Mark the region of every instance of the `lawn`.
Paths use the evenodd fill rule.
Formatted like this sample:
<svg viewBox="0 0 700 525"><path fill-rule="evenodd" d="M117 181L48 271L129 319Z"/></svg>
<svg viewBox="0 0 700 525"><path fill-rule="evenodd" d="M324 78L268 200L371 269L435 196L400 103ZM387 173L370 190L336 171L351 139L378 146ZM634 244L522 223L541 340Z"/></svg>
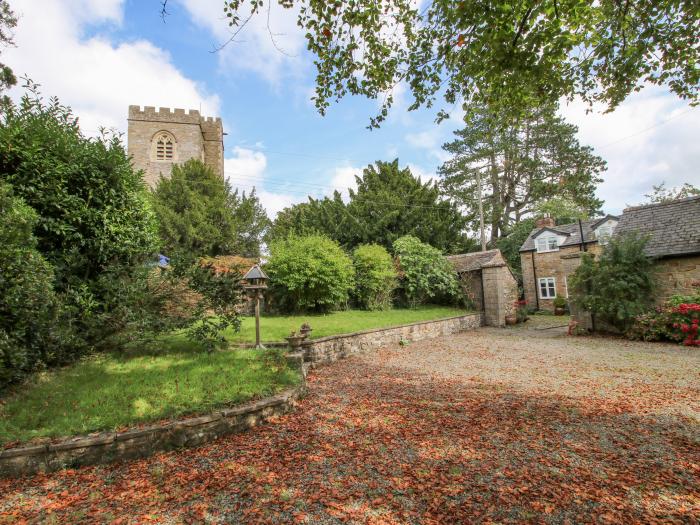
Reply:
<svg viewBox="0 0 700 525"><path fill-rule="evenodd" d="M206 412L218 406L234 404L273 393L298 382L298 373L284 366L270 366L262 352L244 349L207 354L186 344L172 344L151 355L135 355L123 356L111 354L92 356L66 368L37 374L15 394L0 400L0 444L42 437L53 437L87 433L100 430L113 430L132 425L186 414Z"/></svg>
<svg viewBox="0 0 700 525"><path fill-rule="evenodd" d="M396 309L385 311L367 311L351 310L335 312L328 314L312 314L289 316L265 316L261 318L261 338L265 341L282 341L292 330L297 331L304 322L308 322L313 329L310 337L315 338L338 334L348 333L377 328L396 326L421 321L451 317L464 314L465 310L449 307L428 305L412 309ZM240 333L228 332L226 337L231 341L236 343L255 342L255 319L251 317L244 317Z"/></svg>

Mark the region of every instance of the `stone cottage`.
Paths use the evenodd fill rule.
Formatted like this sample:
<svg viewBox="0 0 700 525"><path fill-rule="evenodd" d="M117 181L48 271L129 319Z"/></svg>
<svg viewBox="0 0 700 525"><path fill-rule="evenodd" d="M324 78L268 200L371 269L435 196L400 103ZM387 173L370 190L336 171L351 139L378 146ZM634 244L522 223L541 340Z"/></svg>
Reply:
<svg viewBox="0 0 700 525"><path fill-rule="evenodd" d="M670 202L631 207L624 210L615 231L615 235L624 235L630 233L636 233L648 238L645 250L646 255L655 261L657 288L654 298L658 304L675 294L686 295L692 293L695 287L700 285L700 195Z"/></svg>
<svg viewBox="0 0 700 525"><path fill-rule="evenodd" d="M605 217L566 224L556 225L554 218L542 218L537 221L536 226L521 247L520 252L524 293L528 306L538 309L554 311L553 300L557 297L568 298L568 278L573 274L580 264L582 254L587 252L598 254L616 230L619 220L617 216L607 215Z"/></svg>
<svg viewBox="0 0 700 525"><path fill-rule="evenodd" d="M219 176L224 177L224 157L223 130L221 118L202 117L197 110L158 108L147 106L142 109L138 106L130 105L128 111L128 153L131 157L135 168L143 171L145 182L153 188L161 176L169 177L173 164L181 164L190 159L199 159L209 166Z"/></svg>
<svg viewBox="0 0 700 525"><path fill-rule="evenodd" d="M454 267L465 295L472 301L476 309L484 313L484 324L491 326L504 326L506 322L505 317L515 313L515 303L518 298L518 287L517 282L499 249L495 249L482 252L478 252L448 256L448 260Z"/></svg>

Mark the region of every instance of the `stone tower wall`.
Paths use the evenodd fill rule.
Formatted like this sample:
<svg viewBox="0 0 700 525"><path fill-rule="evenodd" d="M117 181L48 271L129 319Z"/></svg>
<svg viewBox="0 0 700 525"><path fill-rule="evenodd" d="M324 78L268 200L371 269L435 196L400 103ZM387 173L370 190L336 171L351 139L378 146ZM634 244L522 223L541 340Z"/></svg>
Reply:
<svg viewBox="0 0 700 525"><path fill-rule="evenodd" d="M181 164L192 158L202 160L223 178L223 130L221 118L203 118L197 110L158 108L147 106L142 109L138 106L129 106L128 127L128 153L132 158L135 168L143 170L146 183L153 188L161 176L169 177L173 164ZM175 153L172 161L154 160L152 153L154 135L165 130L175 137Z"/></svg>

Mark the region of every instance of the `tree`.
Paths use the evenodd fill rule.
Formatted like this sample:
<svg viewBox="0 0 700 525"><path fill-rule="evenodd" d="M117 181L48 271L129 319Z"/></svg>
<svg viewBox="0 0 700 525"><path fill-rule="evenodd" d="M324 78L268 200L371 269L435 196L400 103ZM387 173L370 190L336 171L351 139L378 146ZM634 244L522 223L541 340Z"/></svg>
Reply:
<svg viewBox="0 0 700 525"><path fill-rule="evenodd" d="M500 251L518 280L522 285L522 271L520 249L523 244L535 227L536 222L534 218L528 218L514 225L506 235L496 240L495 245Z"/></svg>
<svg viewBox="0 0 700 525"><path fill-rule="evenodd" d="M0 0L0 46L10 46L14 45L12 34L12 29L17 25L17 19L6 0ZM11 68L0 62L0 92L5 91L16 84L17 80ZM2 104L6 105L10 100L3 96Z"/></svg>
<svg viewBox="0 0 700 525"><path fill-rule="evenodd" d="M395 255L398 260L401 289L409 306L414 307L423 303L448 299L454 302L459 293L459 286L453 267L440 251L412 236L405 236L396 240L393 245Z"/></svg>
<svg viewBox="0 0 700 525"><path fill-rule="evenodd" d="M265 268L270 277L273 295L280 309L290 311L306 311L325 312L346 305L354 282L354 271L351 259L335 241L320 235L291 236L286 239L273 242L270 246L270 256Z"/></svg>
<svg viewBox="0 0 700 525"><path fill-rule="evenodd" d="M316 232L325 234L350 250L361 244L378 244L390 250L394 241L400 237L409 234L442 250L455 253L470 250L475 243L465 233L465 221L456 206L443 198L437 185L431 182L424 182L413 176L409 168L400 169L398 159L391 162L378 161L364 169L361 177L356 177L357 189L349 189L349 202L345 205L339 193L335 192L332 198L314 200L285 209L278 216L271 230L273 238L282 238L290 232L301 234Z"/></svg>
<svg viewBox="0 0 700 525"><path fill-rule="evenodd" d="M240 195L236 189L231 196L236 236L236 240L234 244L234 253L247 257L259 258L262 244L271 222L254 189L247 195L243 191Z"/></svg>
<svg viewBox="0 0 700 525"><path fill-rule="evenodd" d="M268 219L254 191L247 196L232 190L231 185L200 160L191 159L183 164L174 166L170 178L160 178L152 194L154 209L159 221L159 229L163 250L169 254L185 252L201 256L213 256L231 254L258 256L260 252L260 242L268 224Z"/></svg>
<svg viewBox="0 0 700 525"><path fill-rule="evenodd" d="M539 2L473 1L435 0L420 8L417 2L406 0L358 0L350 2L319 0L275 0L281 7L288 8L305 34L308 49L315 55L317 67L315 105L324 114L331 101L349 94L383 99L381 109L370 125L379 125L394 102L392 91L399 83L406 86L414 96L410 110L422 106L431 107L439 96L450 106L463 101L465 105L482 104L517 114L529 108L579 96L588 102L601 101L612 110L630 94L648 84L665 85L680 97L697 103L700 81L700 48L697 44L698 3L688 0L633 0L621 3L615 0L546 0ZM224 11L234 31L230 41L234 40L254 15L266 16L274 0L226 0Z"/></svg>
<svg viewBox="0 0 700 525"><path fill-rule="evenodd" d="M468 211L468 219L475 231L478 227L477 204L474 200L478 194L477 181L482 179L483 205L491 243L507 234L511 227L555 197L560 200L560 206L566 203L591 215L597 214L602 203L595 195L595 185L602 180L597 175L606 169L604 160L592 153L592 148L580 145L576 138L577 128L556 115L556 105L535 109L525 118L510 118L507 113L496 115L485 106L468 115L465 128L454 133L458 138L442 147L453 156L438 171L444 177L440 185L450 197Z"/></svg>
<svg viewBox="0 0 700 525"><path fill-rule="evenodd" d="M355 287L353 291L353 297L358 306L367 310L386 310L392 306L393 293L397 285L397 275L391 255L384 247L374 244L357 246L352 254L353 263L355 270Z"/></svg>
<svg viewBox="0 0 700 525"><path fill-rule="evenodd" d="M617 329L624 332L631 326L635 317L650 309L653 297L654 281L653 262L643 253L647 239L634 235L619 238L613 237L605 247L598 260L594 259L589 253L584 254L580 265L569 281L570 296L574 304L588 311Z"/></svg>
<svg viewBox="0 0 700 525"><path fill-rule="evenodd" d="M685 183L679 187L666 188L665 182L662 182L658 185L652 186L652 192L645 195L647 202L642 204L657 203L662 203L690 197L700 195L700 189L688 183Z"/></svg>

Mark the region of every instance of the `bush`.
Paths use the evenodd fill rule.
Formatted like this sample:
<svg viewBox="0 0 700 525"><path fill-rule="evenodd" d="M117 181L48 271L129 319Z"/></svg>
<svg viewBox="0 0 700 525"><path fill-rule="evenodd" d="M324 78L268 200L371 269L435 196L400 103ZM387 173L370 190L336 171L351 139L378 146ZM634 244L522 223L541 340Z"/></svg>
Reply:
<svg viewBox="0 0 700 525"><path fill-rule="evenodd" d="M366 310L386 310L392 306L392 297L397 284L397 276L391 256L384 247L374 244L357 246L352 255L355 272L355 288L353 294L354 300L359 307Z"/></svg>
<svg viewBox="0 0 700 525"><path fill-rule="evenodd" d="M10 383L17 380L30 371L64 361L66 349L75 350L71 347L75 343L68 326L63 326L59 302L53 290L53 269L36 248L37 241L32 232L38 219L36 213L20 199L13 196L10 185L0 183L0 390Z"/></svg>
<svg viewBox="0 0 700 525"><path fill-rule="evenodd" d="M597 261L589 254L584 254L581 264L570 280L571 300L578 306L590 312L620 331L627 332L636 317L648 311L653 297L654 279L652 261L643 254L647 239L632 235L610 240Z"/></svg>
<svg viewBox="0 0 700 525"><path fill-rule="evenodd" d="M683 343L687 346L700 346L700 340L698 332L698 326L700 318L700 294L696 293L688 296L676 295L672 297L661 306L656 308L652 311L637 316L626 334L628 338L635 340L654 341L661 341L666 340Z"/></svg>
<svg viewBox="0 0 700 525"><path fill-rule="evenodd" d="M10 182L16 195L39 214L34 231L37 249L54 269L54 291L60 296L72 318L67 322L75 327L84 342L78 346L97 347L111 337L110 329L120 323L110 321L111 312L122 312L129 298L115 285L105 286L104 274L119 275L134 279L137 272L156 249L156 227L140 174L135 172L118 137L105 135L97 139L83 137L72 111L53 98L46 104L39 96L31 85L29 93L23 97L19 105L10 104L3 114L0 126L0 181Z"/></svg>
<svg viewBox="0 0 700 525"><path fill-rule="evenodd" d="M346 304L354 282L354 271L351 260L336 242L318 234L307 236L291 236L286 239L272 242L270 246L270 257L265 268L269 275L273 294L279 307L287 311L310 311L325 312Z"/></svg>
<svg viewBox="0 0 700 525"><path fill-rule="evenodd" d="M453 302L458 300L460 287L452 266L439 250L427 244L412 236L405 236L396 240L393 245L399 267L400 287L409 306L413 307L429 301L446 301Z"/></svg>

